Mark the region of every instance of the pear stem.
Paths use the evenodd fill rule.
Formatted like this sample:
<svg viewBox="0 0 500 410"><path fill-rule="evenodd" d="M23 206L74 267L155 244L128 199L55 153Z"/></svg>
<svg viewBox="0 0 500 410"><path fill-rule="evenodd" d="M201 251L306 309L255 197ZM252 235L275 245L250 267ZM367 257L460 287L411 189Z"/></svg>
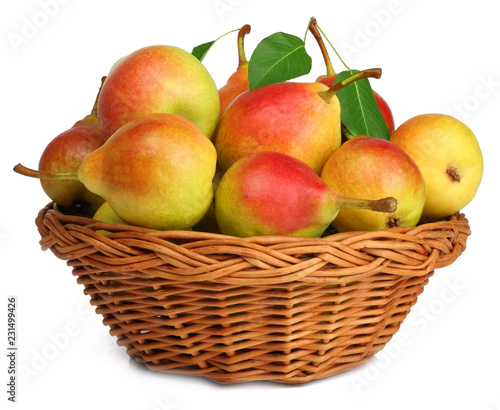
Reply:
<svg viewBox="0 0 500 410"><path fill-rule="evenodd" d="M461 178L457 171L458 170L454 167L451 167L446 170L447 175L450 177L450 178L452 182L460 182L461 180Z"/></svg>
<svg viewBox="0 0 500 410"><path fill-rule="evenodd" d="M97 109L99 97L102 89L102 87L107 77L105 76L104 75L101 79L101 84L99 88L98 93L95 100L94 105L90 114L92 116L96 116L97 118Z"/></svg>
<svg viewBox="0 0 500 410"><path fill-rule="evenodd" d="M247 58L246 57L244 47L244 39L246 35L246 34L250 33L251 29L251 25L246 24L239 30L237 42L238 44L238 54L239 60L238 67L248 62Z"/></svg>
<svg viewBox="0 0 500 410"><path fill-rule="evenodd" d="M328 43L331 47L339 59L346 68L347 70L351 71L351 70L340 56L339 54L328 38L323 31L320 26L316 24L317 29L319 30L322 35L323 36L325 37Z"/></svg>
<svg viewBox="0 0 500 410"><path fill-rule="evenodd" d="M26 167L21 164L17 164L13 169L15 172L25 176L41 179L58 180L56 179L67 180L79 180L76 172L63 172L59 173L44 171L39 171L31 169Z"/></svg>
<svg viewBox="0 0 500 410"><path fill-rule="evenodd" d="M369 209L376 212L390 213L394 213L397 209L397 200L393 197L388 197L376 200L370 200L347 197L336 193L332 190L331 194L335 203L336 207L339 209Z"/></svg>
<svg viewBox="0 0 500 410"><path fill-rule="evenodd" d="M370 78L380 78L383 71L379 68L374 68L357 72L333 85L328 90L324 91L318 92L318 95L325 100L328 104L332 98L337 94L337 92L349 84L361 79Z"/></svg>
<svg viewBox="0 0 500 410"><path fill-rule="evenodd" d="M324 42L320 33L317 26L317 21L315 17L311 17L308 28L316 40L320 48L321 52L323 56L327 71L327 76L330 77L337 75L333 68L329 55Z"/></svg>

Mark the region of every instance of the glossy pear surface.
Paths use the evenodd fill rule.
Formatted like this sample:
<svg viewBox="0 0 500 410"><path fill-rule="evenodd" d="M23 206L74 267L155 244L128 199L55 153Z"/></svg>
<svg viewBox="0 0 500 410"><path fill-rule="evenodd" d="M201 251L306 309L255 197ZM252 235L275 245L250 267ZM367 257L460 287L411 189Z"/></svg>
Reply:
<svg viewBox="0 0 500 410"><path fill-rule="evenodd" d="M131 224L154 229L189 229L203 217L210 207L213 197L212 181L216 166L216 153L213 144L195 125L181 117L170 114L153 114L127 124L119 129L103 146L86 157L78 171L78 177L88 189L103 197L119 217Z"/></svg>
<svg viewBox="0 0 500 410"><path fill-rule="evenodd" d="M483 171L483 156L478 142L474 134L469 127L459 120L449 115L437 114L422 114L414 117L401 124L391 137L390 141L402 148L418 165L423 175L426 186L426 197L423 215L429 218L445 218L461 210L474 198L481 182Z"/></svg>
<svg viewBox="0 0 500 410"><path fill-rule="evenodd" d="M119 60L112 67L102 88L98 106L98 115L100 124L105 140L123 125L146 115L156 113L169 113L179 115L194 123L207 137L211 138L218 122L220 105L218 91L213 79L207 70L199 60L188 52L178 47L161 45L142 48Z"/></svg>
<svg viewBox="0 0 500 410"><path fill-rule="evenodd" d="M389 213L376 213L371 210L361 209L342 209L332 224L334 228L341 232L350 231L376 231L398 226L414 226L419 222L424 205L425 197L425 187L423 178L417 165L404 151L389 141L365 136L358 136L344 143L340 148L336 150L324 166L321 176L322 180L338 193L348 196L371 199L379 198L388 196L396 199L398 203L397 211Z"/></svg>
<svg viewBox="0 0 500 410"><path fill-rule="evenodd" d="M284 82L266 86L242 93L227 109L219 125L215 138L215 143L218 154L219 167L226 171L233 163L247 155L258 152L273 151L287 154L304 162L319 174L324 164L333 151L341 145L340 103L335 95L328 103L317 94L329 88L322 83L304 83Z"/></svg>

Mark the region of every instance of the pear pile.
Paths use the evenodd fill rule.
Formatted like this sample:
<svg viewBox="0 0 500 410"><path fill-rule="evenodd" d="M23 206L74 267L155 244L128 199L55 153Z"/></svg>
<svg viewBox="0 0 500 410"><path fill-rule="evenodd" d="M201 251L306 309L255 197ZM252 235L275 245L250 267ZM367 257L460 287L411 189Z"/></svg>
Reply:
<svg viewBox="0 0 500 410"><path fill-rule="evenodd" d="M379 95L373 92L390 133L389 140L362 135L352 137L343 129L340 104L337 94L341 89L360 79L380 76L380 70L374 69L358 72L338 83L333 83L334 73L320 76L315 82L285 81L249 90L248 63L244 53L243 38L251 29L246 24L238 34L238 67L222 88L217 88L214 79L201 61L186 50L170 45L146 46L118 60L104 77L91 113L49 142L40 159L38 171L19 164L13 169L18 173L40 179L43 190L54 203L67 212L83 204L92 218L104 222L133 225L158 230L199 230L235 236L284 235L319 237L333 231L369 231L416 225L427 219L444 219L463 209L474 197L482 178L483 160L477 139L469 128L456 118L442 114L422 114L409 119L396 128L390 107Z"/></svg>

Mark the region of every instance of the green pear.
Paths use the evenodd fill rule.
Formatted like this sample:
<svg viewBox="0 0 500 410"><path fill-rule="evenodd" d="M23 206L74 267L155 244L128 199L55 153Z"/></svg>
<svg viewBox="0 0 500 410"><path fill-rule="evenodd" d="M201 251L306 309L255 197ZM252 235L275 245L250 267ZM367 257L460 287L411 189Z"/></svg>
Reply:
<svg viewBox="0 0 500 410"><path fill-rule="evenodd" d="M121 224L126 224L126 222L115 213L111 207L108 202L104 202L97 210L93 216L93 219L101 222ZM111 232L104 230L98 230L97 232L103 235L107 235Z"/></svg>
<svg viewBox="0 0 500 410"><path fill-rule="evenodd" d="M93 217L97 221L109 223L126 224L126 222L115 213L111 207L108 202L104 202L98 209L95 213Z"/></svg>
<svg viewBox="0 0 500 410"><path fill-rule="evenodd" d="M212 143L194 124L179 116L171 114L152 114L135 121L131 121L122 127L102 146L85 157L77 172L59 173L43 173L28 169L20 164L13 169L18 173L39 178L60 179L76 179L82 182L86 188L105 199L117 215L129 224L160 230L189 229L202 219L208 210L213 200L213 191L212 182L216 168L216 152Z"/></svg>

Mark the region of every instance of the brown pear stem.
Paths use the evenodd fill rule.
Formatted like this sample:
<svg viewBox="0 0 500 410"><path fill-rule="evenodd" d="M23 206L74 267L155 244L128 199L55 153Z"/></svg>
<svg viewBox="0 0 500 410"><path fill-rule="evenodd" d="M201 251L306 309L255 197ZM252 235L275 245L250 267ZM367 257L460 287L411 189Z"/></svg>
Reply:
<svg viewBox="0 0 500 410"><path fill-rule="evenodd" d="M105 76L104 75L101 79L101 84L99 88L98 93L95 100L94 105L93 107L90 115L93 116L97 116L97 109L99 97L102 89L102 87L107 77Z"/></svg>
<svg viewBox="0 0 500 410"><path fill-rule="evenodd" d="M21 164L17 164L13 169L15 172L25 176L41 179L48 179L53 180L57 179L66 180L79 180L76 172L71 172L57 173L45 171L39 171L31 169L26 167Z"/></svg>
<svg viewBox="0 0 500 410"><path fill-rule="evenodd" d="M364 70L353 74L348 77L337 83L332 85L328 90L319 92L318 95L322 98L329 104L330 101L337 92L349 84L350 84L361 79L370 78L380 78L383 71L379 68L373 68L371 69Z"/></svg>
<svg viewBox="0 0 500 410"><path fill-rule="evenodd" d="M246 35L246 34L250 33L251 29L251 25L246 24L239 30L237 42L238 42L238 54L239 60L238 67L248 62L246 58L244 47L244 39Z"/></svg>
<svg viewBox="0 0 500 410"><path fill-rule="evenodd" d="M339 194L332 191L332 195L336 205L337 209L369 209L376 212L390 213L394 213L397 209L397 200L393 197L388 197L376 200L370 200L347 197Z"/></svg>
<svg viewBox="0 0 500 410"><path fill-rule="evenodd" d="M308 28L316 40L320 48L321 52L323 56L327 71L327 76L330 77L337 75L334 70L328 53L324 42L320 32L317 27L317 21L315 17L311 17Z"/></svg>

